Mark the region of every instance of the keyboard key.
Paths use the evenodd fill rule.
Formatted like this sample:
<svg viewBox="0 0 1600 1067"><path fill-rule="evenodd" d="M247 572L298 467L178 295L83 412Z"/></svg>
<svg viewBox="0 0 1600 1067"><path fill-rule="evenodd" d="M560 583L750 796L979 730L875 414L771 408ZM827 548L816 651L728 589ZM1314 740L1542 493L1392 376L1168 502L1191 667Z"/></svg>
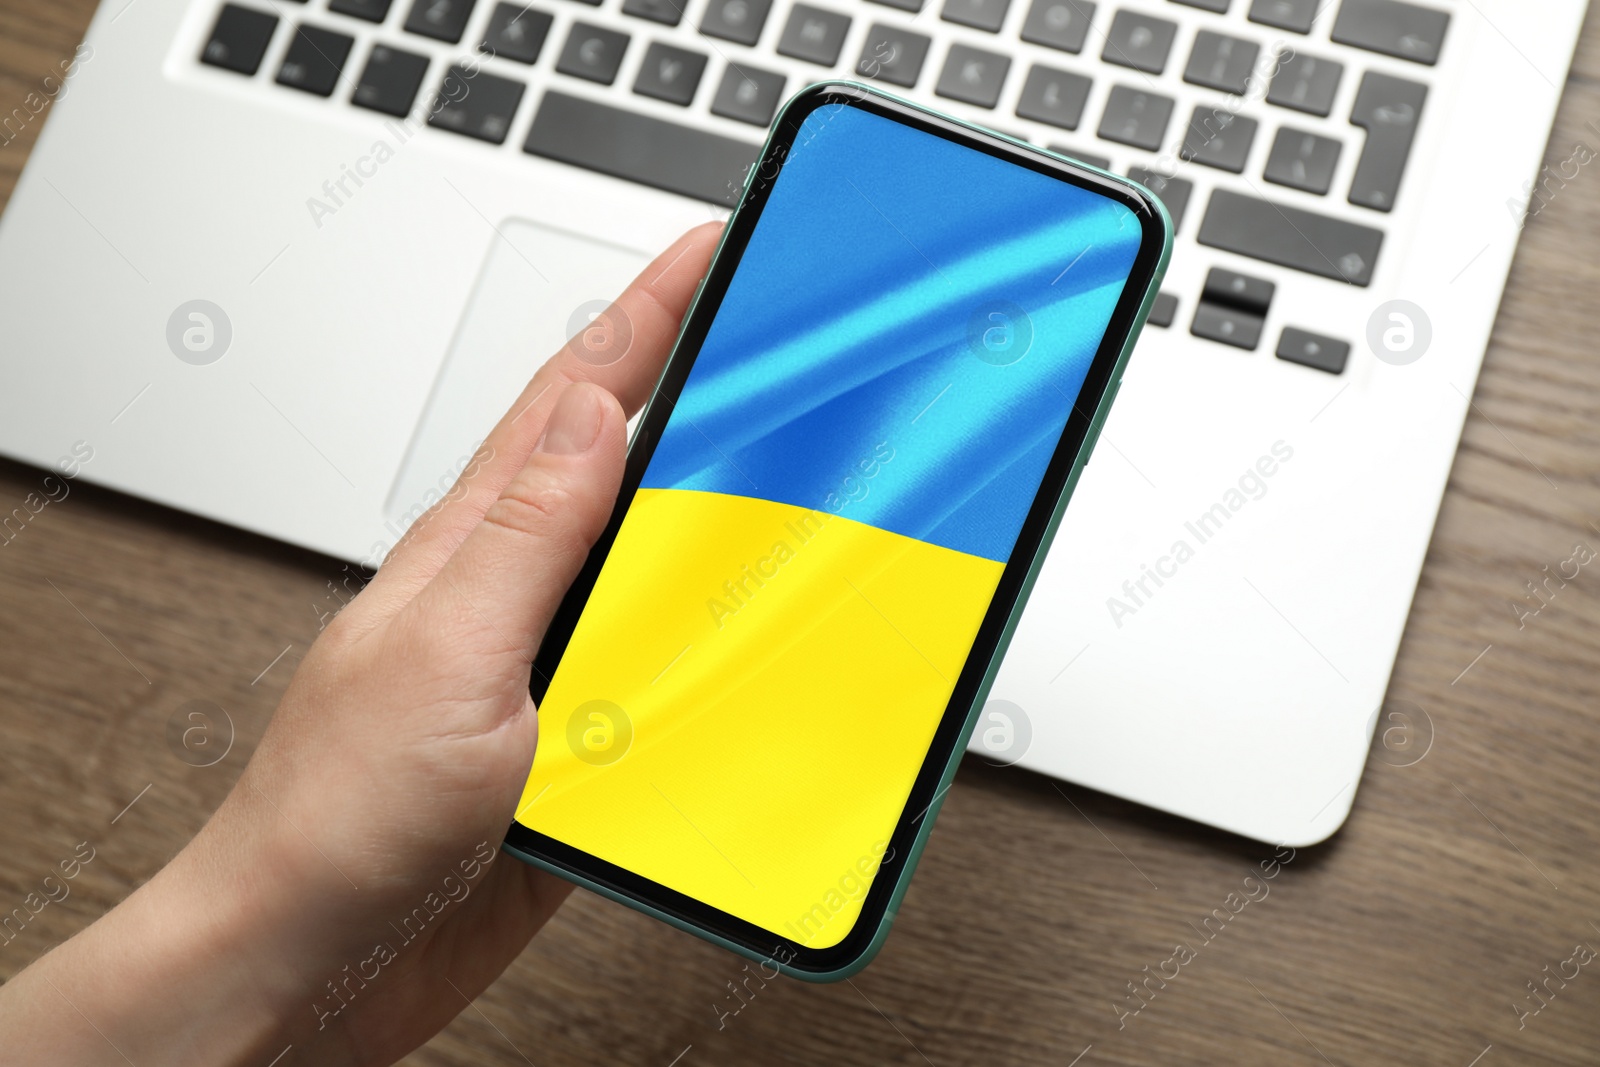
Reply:
<svg viewBox="0 0 1600 1067"><path fill-rule="evenodd" d="M479 49L483 53L531 65L536 62L553 22L553 15L516 3L499 3L494 10Z"/></svg>
<svg viewBox="0 0 1600 1067"><path fill-rule="evenodd" d="M1259 315L1227 306L1202 301L1197 305L1195 315L1191 325L1191 333L1196 336L1247 350L1254 350L1259 342L1265 320Z"/></svg>
<svg viewBox="0 0 1600 1067"><path fill-rule="evenodd" d="M786 80L784 75L739 64L729 64L710 107L713 114L763 127L768 125L783 99Z"/></svg>
<svg viewBox="0 0 1600 1067"><path fill-rule="evenodd" d="M1259 53L1259 47L1255 43L1202 29L1197 35L1183 77L1185 81L1224 92L1242 95L1246 92L1250 75Z"/></svg>
<svg viewBox="0 0 1600 1067"><path fill-rule="evenodd" d="M683 106L689 105L693 100L707 63L707 57L701 54L653 41L648 48L633 87L635 93Z"/></svg>
<svg viewBox="0 0 1600 1067"><path fill-rule="evenodd" d="M1109 95L1097 135L1103 139L1152 151L1159 149L1175 104L1171 98L1118 85L1113 87Z"/></svg>
<svg viewBox="0 0 1600 1067"><path fill-rule="evenodd" d="M453 65L444 78L427 124L495 144L503 143L525 88L522 83Z"/></svg>
<svg viewBox="0 0 1600 1067"><path fill-rule="evenodd" d="M1211 340L1252 351L1259 342L1275 288L1273 282L1220 268L1212 268L1207 275L1191 327L1191 334Z"/></svg>
<svg viewBox="0 0 1600 1067"><path fill-rule="evenodd" d="M330 11L380 23L384 20L391 6L392 0L330 0L329 7Z"/></svg>
<svg viewBox="0 0 1600 1067"><path fill-rule="evenodd" d="M1363 287L1369 286L1383 239L1382 231L1301 209L1217 188L1212 194L1197 239L1199 243L1252 258Z"/></svg>
<svg viewBox="0 0 1600 1067"><path fill-rule="evenodd" d="M770 10L771 0L711 0L700 24L701 33L747 45L756 44Z"/></svg>
<svg viewBox="0 0 1600 1067"><path fill-rule="evenodd" d="M1077 162L1089 165L1104 170L1110 170L1110 160L1106 157L1080 151L1074 148L1058 144L1049 144L1048 150Z"/></svg>
<svg viewBox="0 0 1600 1067"><path fill-rule="evenodd" d="M1224 109L1197 107L1193 113L1180 150L1180 158L1236 173L1243 171L1258 125L1256 120L1234 114Z"/></svg>
<svg viewBox="0 0 1600 1067"><path fill-rule="evenodd" d="M1153 303L1147 319L1148 324L1159 327L1166 328L1170 327L1176 316L1178 305L1178 298L1171 293L1161 292L1157 296Z"/></svg>
<svg viewBox="0 0 1600 1067"><path fill-rule="evenodd" d="M1350 343L1292 327L1284 327L1275 353L1278 358L1335 374L1341 374L1346 364L1350 349Z"/></svg>
<svg viewBox="0 0 1600 1067"><path fill-rule="evenodd" d="M687 0L624 0L622 10L624 14L672 26L678 25L684 13L684 4Z"/></svg>
<svg viewBox="0 0 1600 1067"><path fill-rule="evenodd" d="M1164 70L1177 28L1175 23L1143 15L1124 9L1116 12L1102 52L1102 59L1108 62L1159 75Z"/></svg>
<svg viewBox="0 0 1600 1067"><path fill-rule="evenodd" d="M278 22L277 16L227 3L222 9L200 57L203 63L247 75L255 75Z"/></svg>
<svg viewBox="0 0 1600 1067"><path fill-rule="evenodd" d="M1370 71L1363 75L1352 111L1350 123L1367 130L1367 140L1358 161L1349 196L1351 203L1385 212L1392 210L1428 89L1425 85Z"/></svg>
<svg viewBox="0 0 1600 1067"><path fill-rule="evenodd" d="M829 67L836 64L851 22L849 16L803 4L794 4L777 47L777 52L782 55Z"/></svg>
<svg viewBox="0 0 1600 1067"><path fill-rule="evenodd" d="M1221 14L1226 14L1231 0L1171 0L1173 2Z"/></svg>
<svg viewBox="0 0 1600 1067"><path fill-rule="evenodd" d="M1263 316L1268 312L1275 289L1275 284L1269 280L1254 277L1221 268L1211 268L1208 272L1201 294L1201 301L1229 306Z"/></svg>
<svg viewBox="0 0 1600 1067"><path fill-rule="evenodd" d="M403 118L411 111L429 64L427 57L380 45L374 45L351 100L356 105Z"/></svg>
<svg viewBox="0 0 1600 1067"><path fill-rule="evenodd" d="M873 2L911 12L915 13L921 10L922 4L922 0L873 0Z"/></svg>
<svg viewBox="0 0 1600 1067"><path fill-rule="evenodd" d="M1193 184L1185 179L1167 176L1146 168L1137 166L1129 168L1128 177L1143 185L1160 199L1171 217L1175 233L1181 225L1193 190Z"/></svg>
<svg viewBox="0 0 1600 1067"><path fill-rule="evenodd" d="M925 36L882 24L872 24L855 71L860 75L905 87L913 87L925 61L931 40Z"/></svg>
<svg viewBox="0 0 1600 1067"><path fill-rule="evenodd" d="M1021 36L1024 41L1076 54L1082 50L1097 5L1089 0L1034 0L1021 30Z"/></svg>
<svg viewBox="0 0 1600 1067"><path fill-rule="evenodd" d="M630 39L627 34L582 22L575 22L570 32L555 69L561 73L608 85L614 81Z"/></svg>
<svg viewBox="0 0 1600 1067"><path fill-rule="evenodd" d="M525 144L525 152L731 208L737 203L749 168L759 156L759 146L548 90L543 96Z"/></svg>
<svg viewBox="0 0 1600 1067"><path fill-rule="evenodd" d="M1030 71L1023 87L1016 112L1019 117L1071 130L1077 129L1092 82L1084 76L1036 64Z"/></svg>
<svg viewBox="0 0 1600 1067"><path fill-rule="evenodd" d="M277 83L321 96L330 96L336 84L355 41L352 37L303 24L297 28L276 78Z"/></svg>
<svg viewBox="0 0 1600 1067"><path fill-rule="evenodd" d="M474 5L473 0L415 0L405 20L405 31L452 43L459 43Z"/></svg>
<svg viewBox="0 0 1600 1067"><path fill-rule="evenodd" d="M1248 16L1251 21L1302 34L1308 34L1318 13L1320 0L1253 0Z"/></svg>
<svg viewBox="0 0 1600 1067"><path fill-rule="evenodd" d="M1342 63L1286 50L1277 55L1277 70L1273 77L1266 98L1268 103L1323 117L1330 113L1343 70Z"/></svg>
<svg viewBox="0 0 1600 1067"><path fill-rule="evenodd" d="M1328 193L1342 146L1339 141L1285 126L1277 132L1263 175L1267 181L1321 195Z"/></svg>
<svg viewBox="0 0 1600 1067"><path fill-rule="evenodd" d="M1436 64L1450 18L1449 12L1395 0L1343 0L1331 33L1332 39L1336 42L1428 65Z"/></svg>
<svg viewBox="0 0 1600 1067"><path fill-rule="evenodd" d="M946 0L941 16L946 21L994 33L1000 31L1011 0Z"/></svg>
<svg viewBox="0 0 1600 1067"><path fill-rule="evenodd" d="M935 89L937 95L992 109L997 102L1010 65L1008 57L957 44L952 46Z"/></svg>

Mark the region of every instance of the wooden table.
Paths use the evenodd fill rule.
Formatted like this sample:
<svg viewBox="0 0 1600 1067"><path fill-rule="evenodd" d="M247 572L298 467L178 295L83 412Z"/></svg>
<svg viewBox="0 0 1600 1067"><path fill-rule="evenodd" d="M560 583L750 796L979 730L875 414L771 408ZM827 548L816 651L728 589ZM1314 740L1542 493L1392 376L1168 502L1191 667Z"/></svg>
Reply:
<svg viewBox="0 0 1600 1067"><path fill-rule="evenodd" d="M1208 944L1195 931L1272 849L1032 774L968 765L960 773L889 943L872 968L846 985L769 984L719 1028L741 960L582 891L496 985L410 1062L422 1064L682 1064L770 1062L817 1064L1403 1063L1493 1067L1518 1060L1576 1064L1600 1060L1600 964L1584 968L1535 1016L1526 984L1560 968L1580 941L1600 947L1600 568L1586 568L1520 629L1511 604L1583 542L1600 551L1600 176L1586 167L1527 225L1389 691L1424 708L1435 733L1428 756L1410 767L1372 758L1348 825L1326 845L1304 850ZM80 483L0 550L0 908L11 909L81 840L98 850L65 901L50 906L0 953L1 978L82 927L152 874L198 828L238 775L316 626L337 562ZM0 101L7 112L72 52L92 13L94 0L0 0ZM1600 149L1586 121L1600 113L1600 17L1591 12L1546 159L1554 165L1580 140ZM165 725L178 707L198 698L226 706L238 730L232 752L213 768L188 767L169 752ZM1129 984L1165 969L1178 941L1197 953L1131 1018ZM0 461L0 511L38 487L41 471ZM0 151L0 186L9 195L39 123Z"/></svg>

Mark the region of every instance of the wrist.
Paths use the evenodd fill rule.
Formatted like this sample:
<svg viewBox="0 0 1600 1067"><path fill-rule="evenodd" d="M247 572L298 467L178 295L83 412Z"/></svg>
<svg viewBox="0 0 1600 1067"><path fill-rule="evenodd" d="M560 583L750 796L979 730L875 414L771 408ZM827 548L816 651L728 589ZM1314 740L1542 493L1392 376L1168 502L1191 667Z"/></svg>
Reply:
<svg viewBox="0 0 1600 1067"><path fill-rule="evenodd" d="M304 965L284 925L287 901L276 899L269 879L257 879L260 869L236 869L213 844L216 819L164 869L91 926L35 962L4 987L0 1002L0 1029L18 1062L46 1062L63 1065L155 1062L178 1065L268 1064L291 1044L300 1047L315 1029ZM342 1063L344 1058L319 1046L318 1063Z"/></svg>

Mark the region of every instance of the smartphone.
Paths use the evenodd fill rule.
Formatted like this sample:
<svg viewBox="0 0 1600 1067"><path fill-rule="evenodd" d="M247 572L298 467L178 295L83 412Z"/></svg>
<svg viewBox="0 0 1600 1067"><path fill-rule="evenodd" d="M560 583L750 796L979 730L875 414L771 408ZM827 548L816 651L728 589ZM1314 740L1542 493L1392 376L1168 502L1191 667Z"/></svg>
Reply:
<svg viewBox="0 0 1600 1067"><path fill-rule="evenodd" d="M533 664L531 694L538 708L540 744L504 848L512 854L790 975L828 981L857 972L881 946L1057 523L1111 401L1170 254L1172 227L1157 199L1134 183L851 82L806 88L779 113L632 442L616 511L554 619Z"/></svg>

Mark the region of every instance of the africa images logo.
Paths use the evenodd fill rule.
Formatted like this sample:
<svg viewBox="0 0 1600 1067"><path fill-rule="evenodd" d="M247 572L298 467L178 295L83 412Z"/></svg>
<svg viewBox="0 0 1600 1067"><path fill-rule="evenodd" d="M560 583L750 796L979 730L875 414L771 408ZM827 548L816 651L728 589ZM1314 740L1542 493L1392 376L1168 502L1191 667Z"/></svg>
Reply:
<svg viewBox="0 0 1600 1067"><path fill-rule="evenodd" d="M165 334L168 347L177 358L186 363L197 366L210 365L223 357L230 347L233 336L231 322L223 309L211 301L197 299L186 302L175 309L167 321Z"/></svg>

